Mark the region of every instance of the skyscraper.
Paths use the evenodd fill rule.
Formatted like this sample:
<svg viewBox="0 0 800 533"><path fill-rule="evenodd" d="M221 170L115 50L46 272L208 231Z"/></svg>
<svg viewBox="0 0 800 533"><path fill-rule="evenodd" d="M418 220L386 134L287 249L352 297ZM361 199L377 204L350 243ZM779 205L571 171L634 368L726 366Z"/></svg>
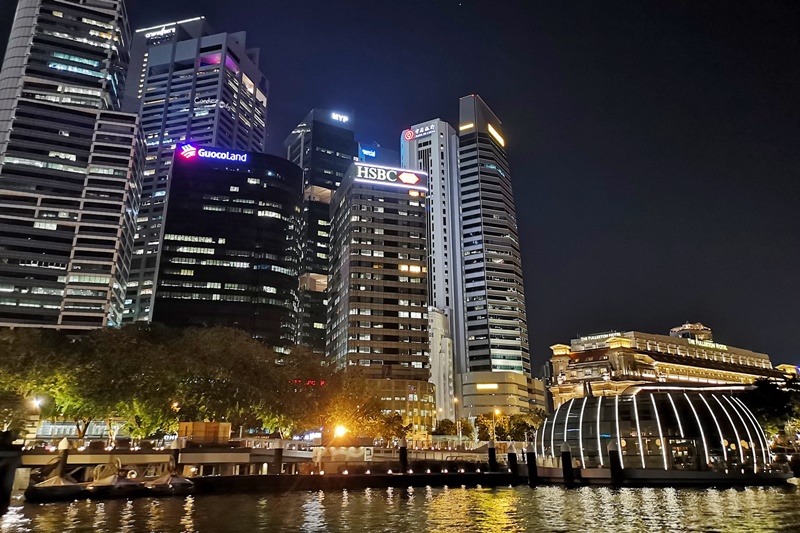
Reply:
<svg viewBox="0 0 800 533"><path fill-rule="evenodd" d="M304 197L301 234L302 252L300 272L300 302L301 307L299 343L308 346L321 353L325 348L326 296L329 269L330 241L330 205L331 199L358 154L358 146L354 138L352 115L328 110L314 109L292 132L284 142L288 159L304 170Z"/></svg>
<svg viewBox="0 0 800 533"><path fill-rule="evenodd" d="M327 354L341 368L360 366L368 377L378 380L375 385L376 395L382 400L384 412L398 411L420 433L431 429L434 412L433 388L429 382L430 372L428 326L428 299L426 237L426 210L427 176L421 172L383 167L354 162L332 200L331 273L328 295Z"/></svg>
<svg viewBox="0 0 800 533"><path fill-rule="evenodd" d="M160 260L153 321L175 326L218 325L241 328L276 349L287 348L296 343L298 302L299 225L302 196L302 170L286 160L272 155L205 148L195 144L179 145L172 168L171 185L172 196L165 220L165 235Z"/></svg>
<svg viewBox="0 0 800 533"><path fill-rule="evenodd" d="M466 331L463 288L463 272L461 246L461 221L459 175L458 170L458 136L452 126L439 119L432 119L413 126L401 133L401 159L403 168L425 171L429 177L427 238L428 242L428 283L431 312L431 363L434 368L432 379L436 387L437 404L441 409L440 418L455 419L455 374L467 371L465 353ZM445 319L447 324L440 324Z"/></svg>
<svg viewBox="0 0 800 533"><path fill-rule="evenodd" d="M119 113L129 56L130 34L124 3L119 0L19 0L0 77L0 326L30 326L79 330L120 324L140 190L143 144L136 114Z"/></svg>
<svg viewBox="0 0 800 533"><path fill-rule="evenodd" d="M258 66L259 53L257 49L246 49L245 32L213 34L201 17L140 29L135 32L131 76L137 78L138 86L125 101L127 108L140 114L147 147L146 168L144 172L141 207L137 219L137 228L124 318L126 322L151 319L153 310L153 289L157 281L157 268L163 235L163 222L168 201L170 168L176 144L190 141L200 145L232 150L263 152L266 138L266 115L268 84Z"/></svg>
<svg viewBox="0 0 800 533"><path fill-rule="evenodd" d="M484 371L521 373L530 378L530 362L525 301L518 234L511 180L500 121L478 95L470 95L460 99L459 136L459 163L465 296L467 324L467 338L466 361L459 366L471 372Z"/></svg>

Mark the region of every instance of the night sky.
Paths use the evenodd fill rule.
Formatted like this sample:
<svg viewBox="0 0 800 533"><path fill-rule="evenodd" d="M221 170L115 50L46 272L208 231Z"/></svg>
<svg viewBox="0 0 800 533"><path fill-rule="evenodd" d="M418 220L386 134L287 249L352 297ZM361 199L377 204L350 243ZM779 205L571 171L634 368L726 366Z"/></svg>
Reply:
<svg viewBox="0 0 800 533"><path fill-rule="evenodd" d="M127 0L134 29L203 14L217 31L248 31L248 45L261 47L261 68L270 81L269 151L280 154L282 140L312 107L354 111L357 137L397 149L401 129L436 116L457 124L458 97L478 92L503 122L511 166L522 248L532 355L536 366L550 356L549 346L585 334L616 329L663 333L689 319L713 327L717 342L769 353L774 364L800 362L800 146L800 2L604 1L363 1ZM0 20L5 18L10 0L0 0Z"/></svg>

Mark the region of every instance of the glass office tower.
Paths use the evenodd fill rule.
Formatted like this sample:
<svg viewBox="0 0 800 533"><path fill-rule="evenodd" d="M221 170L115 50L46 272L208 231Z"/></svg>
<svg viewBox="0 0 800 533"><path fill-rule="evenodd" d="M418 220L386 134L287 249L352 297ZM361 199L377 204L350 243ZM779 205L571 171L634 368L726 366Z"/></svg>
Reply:
<svg viewBox="0 0 800 533"><path fill-rule="evenodd" d="M151 320L153 311L153 289L157 281L157 267L163 236L163 222L168 201L170 168L176 143L188 142L232 150L263 152L266 138L266 115L268 84L258 66L259 50L246 48L245 33L214 33L201 17L140 29L135 32L131 72L138 85L125 101L126 108L139 112L147 146L146 167L144 172L141 208L138 214L131 275L128 285L124 318L126 322Z"/></svg>
<svg viewBox="0 0 800 533"><path fill-rule="evenodd" d="M518 233L509 167L505 150L506 144L500 121L478 95L470 95L460 99L459 144L459 163L464 273L467 331L466 368L471 372L483 371L520 373L530 377L530 362L525 300Z"/></svg>
<svg viewBox="0 0 800 533"><path fill-rule="evenodd" d="M358 145L354 138L352 114L345 114L328 110L314 109L292 132L284 143L288 159L302 168L304 173L303 193L304 197L301 235L302 251L300 274L300 290L301 306L299 343L311 347L320 354L325 350L326 295L330 249L330 204L333 194L339 186L353 161L357 159Z"/></svg>
<svg viewBox="0 0 800 533"><path fill-rule="evenodd" d="M171 180L172 197L165 221L165 236L161 253L153 321L174 326L228 326L242 329L271 346L279 349L294 346L297 333L299 241L302 173L299 167L282 158L271 155L206 148L195 144L184 144L176 151Z"/></svg>
<svg viewBox="0 0 800 533"><path fill-rule="evenodd" d="M0 326L23 326L81 330L120 324L136 215L139 202L143 144L136 115L120 112L131 38L124 3L119 0L19 0L0 77Z"/></svg>

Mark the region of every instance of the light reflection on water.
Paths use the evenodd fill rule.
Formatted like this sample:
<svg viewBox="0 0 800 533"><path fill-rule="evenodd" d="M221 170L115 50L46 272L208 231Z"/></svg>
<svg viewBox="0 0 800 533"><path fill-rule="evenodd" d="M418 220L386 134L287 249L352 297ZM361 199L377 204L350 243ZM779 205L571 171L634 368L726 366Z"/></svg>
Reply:
<svg viewBox="0 0 800 533"><path fill-rule="evenodd" d="M800 520L800 492L788 489L758 488L736 490L612 489L603 487L569 490L559 487L522 487L493 489L460 487L323 491L260 495L202 496L156 500L150 499L13 506L0 522L0 533L35 532L129 532L148 531L189 533L255 531L349 532L400 531L455 533L459 532L586 531L610 532L629 531L796 531Z"/></svg>

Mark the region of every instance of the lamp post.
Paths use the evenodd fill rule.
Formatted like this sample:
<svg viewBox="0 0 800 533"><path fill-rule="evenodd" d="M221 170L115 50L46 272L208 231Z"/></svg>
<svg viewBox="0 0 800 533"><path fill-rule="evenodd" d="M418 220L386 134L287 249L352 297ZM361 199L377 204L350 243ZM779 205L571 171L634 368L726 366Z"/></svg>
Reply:
<svg viewBox="0 0 800 533"><path fill-rule="evenodd" d="M462 440L462 436L461 421L458 410L458 398L453 396L453 402L455 405L456 423L457 427L458 439L460 445Z"/></svg>
<svg viewBox="0 0 800 533"><path fill-rule="evenodd" d="M493 425L492 426L492 440L496 442L496 415L500 415L500 411L499 409L495 409L492 413L493 417L492 418Z"/></svg>

